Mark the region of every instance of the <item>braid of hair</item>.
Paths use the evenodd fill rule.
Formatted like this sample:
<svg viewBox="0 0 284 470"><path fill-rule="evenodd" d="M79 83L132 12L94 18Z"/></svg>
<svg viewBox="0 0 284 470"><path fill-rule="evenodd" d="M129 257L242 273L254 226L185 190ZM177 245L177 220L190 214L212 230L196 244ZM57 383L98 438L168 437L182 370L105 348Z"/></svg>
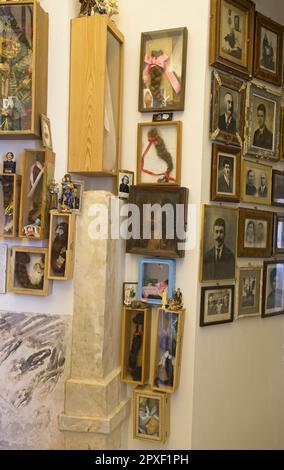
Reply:
<svg viewBox="0 0 284 470"><path fill-rule="evenodd" d="M167 148L163 139L159 134L157 128L152 128L148 133L148 139L153 141L158 155L162 160L166 162L167 166L167 175L169 175L173 170L174 169L172 156L171 155L167 149Z"/></svg>
<svg viewBox="0 0 284 470"><path fill-rule="evenodd" d="M161 87L161 82L163 77L164 71L162 68L156 65L157 66L152 67L149 73L150 77L150 83L149 88L153 96L161 103L163 103L164 99L160 91ZM164 53L161 50L159 51L152 51L151 56L157 58Z"/></svg>

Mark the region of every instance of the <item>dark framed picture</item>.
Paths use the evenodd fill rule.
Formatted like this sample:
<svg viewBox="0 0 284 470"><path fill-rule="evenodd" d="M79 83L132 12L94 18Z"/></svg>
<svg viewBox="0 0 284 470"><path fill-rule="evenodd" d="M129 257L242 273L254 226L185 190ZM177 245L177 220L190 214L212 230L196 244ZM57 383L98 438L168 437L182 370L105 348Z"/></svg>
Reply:
<svg viewBox="0 0 284 470"><path fill-rule="evenodd" d="M212 158L211 181L211 200L215 201L236 202L240 202L240 179L241 157L241 151L239 148L226 146L219 144L213 144L212 149Z"/></svg>
<svg viewBox="0 0 284 470"><path fill-rule="evenodd" d="M268 261L264 262L263 294L262 311L262 316L264 318L282 314L284 314L284 260L279 261Z"/></svg>
<svg viewBox="0 0 284 470"><path fill-rule="evenodd" d="M128 228L129 232L127 237L126 248L126 253L140 254L158 257L177 258L181 258L185 256L185 245L187 234L188 196L189 189L170 185L157 188L156 186L146 186L133 186L130 191L129 203L132 207L130 207L130 216L133 222Z"/></svg>
<svg viewBox="0 0 284 470"><path fill-rule="evenodd" d="M233 285L226 286L210 286L201 288L201 296L200 319L200 327L233 322L234 318L235 286Z"/></svg>
<svg viewBox="0 0 284 470"><path fill-rule="evenodd" d="M283 75L282 77L283 63L283 37L284 27L258 12L256 13L255 30L255 43L254 66L254 76L258 78L274 84L280 86L282 85Z"/></svg>
<svg viewBox="0 0 284 470"><path fill-rule="evenodd" d="M279 159L280 126L281 97L278 92L271 91L254 83L248 84L248 98L247 123L245 145L245 154L261 158L265 158L276 161Z"/></svg>
<svg viewBox="0 0 284 470"><path fill-rule="evenodd" d="M261 164L246 160L243 160L242 167L242 176L241 180L242 194L242 201L257 204L267 205L271 205L272 179L272 167L270 166Z"/></svg>
<svg viewBox="0 0 284 470"><path fill-rule="evenodd" d="M41 127L42 141L43 147L49 149L49 150L53 150L52 138L51 131L50 119L45 115L43 114L41 114Z"/></svg>
<svg viewBox="0 0 284 470"><path fill-rule="evenodd" d="M146 32L142 33L141 38L140 80L139 83L139 112L145 112L168 111L184 111L186 72L187 44L188 31L186 27L158 31Z"/></svg>
<svg viewBox="0 0 284 470"><path fill-rule="evenodd" d="M282 172L277 170L273 170L272 175L272 205L282 207L284 206L284 171Z"/></svg>
<svg viewBox="0 0 284 470"><path fill-rule="evenodd" d="M164 299L170 299L173 295L175 287L175 280L176 264L175 260L151 258L139 258L139 273L138 296L139 300L146 302L147 304L162 305Z"/></svg>
<svg viewBox="0 0 284 470"><path fill-rule="evenodd" d="M230 280L235 280L237 242L238 210L233 208L205 205L203 209L202 249L201 252L201 281L206 282Z"/></svg>
<svg viewBox="0 0 284 470"><path fill-rule="evenodd" d="M82 207L83 196L84 188L84 181L79 181L75 180L74 182L73 180L74 190L74 202L72 212L79 214L81 213Z"/></svg>
<svg viewBox="0 0 284 470"><path fill-rule="evenodd" d="M274 254L284 254L284 216L281 216L277 214L275 214L274 221Z"/></svg>
<svg viewBox="0 0 284 470"><path fill-rule="evenodd" d="M131 306L132 302L134 302L138 300L138 282L126 282L124 283L123 284L123 304L126 306Z"/></svg>
<svg viewBox="0 0 284 470"><path fill-rule="evenodd" d="M212 93L211 116L211 139L215 141L225 142L227 144L235 145L240 147L242 145L244 134L245 112L245 105L246 85L244 81L222 72L212 71Z"/></svg>
<svg viewBox="0 0 284 470"><path fill-rule="evenodd" d="M250 209L240 208L239 212L238 251L238 257L259 258L269 258L272 253L273 231L273 220L274 214L273 212L261 211Z"/></svg>
<svg viewBox="0 0 284 470"><path fill-rule="evenodd" d="M134 172L126 170L119 170L118 175L118 192L119 198L126 199L130 198L129 197L130 189L132 185L133 187L134 181Z"/></svg>
<svg viewBox="0 0 284 470"><path fill-rule="evenodd" d="M211 0L210 48L210 65L231 70L236 74L246 77L251 77L253 68L253 50L254 28L255 4L249 0Z"/></svg>
<svg viewBox="0 0 284 470"><path fill-rule="evenodd" d="M137 185L143 184L172 185L180 185L181 159L182 131L182 124L179 120L175 122L145 123L138 124L137 166Z"/></svg>
<svg viewBox="0 0 284 470"><path fill-rule="evenodd" d="M280 159L283 160L284 160L284 107L281 107L281 112L280 129Z"/></svg>
<svg viewBox="0 0 284 470"><path fill-rule="evenodd" d="M261 315L261 293L262 271L262 267L258 266L247 266L239 268L238 283L238 308L236 312L235 317L237 319L246 317L259 316Z"/></svg>

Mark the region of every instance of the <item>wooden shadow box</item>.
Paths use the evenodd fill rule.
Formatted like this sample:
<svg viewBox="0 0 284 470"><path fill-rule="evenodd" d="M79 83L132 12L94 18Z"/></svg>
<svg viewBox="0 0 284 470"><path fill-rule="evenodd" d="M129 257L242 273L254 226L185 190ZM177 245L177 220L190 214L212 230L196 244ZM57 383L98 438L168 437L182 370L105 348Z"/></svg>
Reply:
<svg viewBox="0 0 284 470"><path fill-rule="evenodd" d="M66 281L72 279L74 268L74 249L75 233L76 215L72 213L63 213L56 211L50 211L50 224L49 247L48 278L48 279L60 281Z"/></svg>
<svg viewBox="0 0 284 470"><path fill-rule="evenodd" d="M18 234L18 215L20 199L21 176L14 174L0 174L0 238L16 238Z"/></svg>
<svg viewBox="0 0 284 470"><path fill-rule="evenodd" d="M154 358L151 370L151 385L153 390L157 390L169 393L174 393L179 386L183 336L184 324L185 310L174 311L159 309L157 313L156 323L154 335Z"/></svg>
<svg viewBox="0 0 284 470"><path fill-rule="evenodd" d="M142 309L135 309L124 307L122 316L121 349L121 381L127 383L141 385L145 384L149 377L150 352L151 334L151 313L148 308Z"/></svg>

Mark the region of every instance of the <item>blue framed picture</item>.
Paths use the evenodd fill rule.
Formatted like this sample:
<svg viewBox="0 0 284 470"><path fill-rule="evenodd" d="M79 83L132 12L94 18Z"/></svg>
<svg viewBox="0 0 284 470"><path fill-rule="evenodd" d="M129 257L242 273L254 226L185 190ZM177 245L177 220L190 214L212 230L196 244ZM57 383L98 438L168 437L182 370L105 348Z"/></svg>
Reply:
<svg viewBox="0 0 284 470"><path fill-rule="evenodd" d="M139 273L138 294L138 298L148 304L158 305L162 305L163 294L167 293L167 298L171 298L173 295L175 287L175 278L176 262L175 260L151 258L144 258L142 256L139 260Z"/></svg>

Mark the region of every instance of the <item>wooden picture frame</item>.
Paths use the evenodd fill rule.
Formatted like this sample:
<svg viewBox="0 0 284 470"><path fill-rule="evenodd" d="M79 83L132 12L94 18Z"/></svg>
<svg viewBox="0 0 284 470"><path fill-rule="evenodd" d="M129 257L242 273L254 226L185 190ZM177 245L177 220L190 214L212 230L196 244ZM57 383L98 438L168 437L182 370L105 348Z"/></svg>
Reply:
<svg viewBox="0 0 284 470"><path fill-rule="evenodd" d="M211 181L211 201L230 202L238 203L240 199L241 162L241 151L238 147L227 146L219 144L213 144L212 149Z"/></svg>
<svg viewBox="0 0 284 470"><path fill-rule="evenodd" d="M132 303L138 301L138 282L124 282L123 285L123 305L130 307Z"/></svg>
<svg viewBox="0 0 284 470"><path fill-rule="evenodd" d="M174 393L177 389L179 385L181 364L182 348L185 314L185 310L172 311L168 309L160 308L157 312L154 339L154 357L151 369L151 389L161 391L168 393Z"/></svg>
<svg viewBox="0 0 284 470"><path fill-rule="evenodd" d="M52 151L53 149L52 138L51 129L51 125L50 120L45 114L41 114L41 129L42 143L43 147L48 149Z"/></svg>
<svg viewBox="0 0 284 470"><path fill-rule="evenodd" d="M0 243L0 294L6 294L7 288L7 267L8 249L8 245L6 244Z"/></svg>
<svg viewBox="0 0 284 470"><path fill-rule="evenodd" d="M272 172L272 198L271 203L273 206L280 207L284 207L284 171L274 170Z"/></svg>
<svg viewBox="0 0 284 470"><path fill-rule="evenodd" d="M147 304L162 306L164 295L169 299L173 296L175 288L175 284L176 264L175 260L154 258L147 258L139 257L139 269L138 292L138 299Z"/></svg>
<svg viewBox="0 0 284 470"><path fill-rule="evenodd" d="M265 261L264 264L263 288L262 305L262 318L266 318L278 315L284 314L284 260L276 260L272 261Z"/></svg>
<svg viewBox="0 0 284 470"><path fill-rule="evenodd" d="M138 308L124 307L122 311L121 349L121 381L130 384L142 385L146 383L149 377L150 346L151 338L151 313L149 308Z"/></svg>
<svg viewBox="0 0 284 470"><path fill-rule="evenodd" d="M253 65L253 50L254 28L255 4L249 0L211 0L210 33L210 65L220 68L230 70L235 74L247 78L252 77Z"/></svg>
<svg viewBox="0 0 284 470"><path fill-rule="evenodd" d="M211 107L211 113L210 136L211 140L216 141L230 145L241 147L243 143L244 135L245 113L245 104L246 88L247 84L242 80L233 76L215 70L212 72Z"/></svg>
<svg viewBox="0 0 284 470"><path fill-rule="evenodd" d="M241 190L242 195L241 200L245 202L262 205L271 205L272 183L272 167L270 166L254 162L247 160L243 160L242 165Z"/></svg>
<svg viewBox="0 0 284 470"><path fill-rule="evenodd" d="M252 209L240 208L239 211L238 245L238 257L257 258L268 258L272 256L273 233L273 223L274 213L272 212L263 211Z"/></svg>
<svg viewBox="0 0 284 470"><path fill-rule="evenodd" d="M130 189L134 184L134 172L127 170L122 170L120 169L118 173L117 187L117 191L119 198L124 199L129 199Z"/></svg>
<svg viewBox="0 0 284 470"><path fill-rule="evenodd" d="M263 273L262 266L257 266L249 265L240 267L238 271L238 287L237 308L235 314L235 319L245 318L249 318L257 316L261 316L261 308L262 304L261 300L262 288L262 275Z"/></svg>
<svg viewBox="0 0 284 470"><path fill-rule="evenodd" d="M254 65L254 76L259 79L269 82L277 86L281 86L283 81L283 39L284 27L267 17L256 11L255 24L255 42Z"/></svg>
<svg viewBox="0 0 284 470"><path fill-rule="evenodd" d="M284 216L283 216L279 214L275 214L274 219L274 241L273 245L274 249L274 255L283 254L284 254Z"/></svg>
<svg viewBox="0 0 284 470"><path fill-rule="evenodd" d="M66 281L72 279L74 268L75 255L74 251L75 247L76 217L74 213L65 213L57 211L50 211L49 253L48 266L48 280Z"/></svg>
<svg viewBox="0 0 284 470"><path fill-rule="evenodd" d="M269 89L263 86L260 86L253 82L247 84L247 99L246 122L244 151L244 155L276 161L279 161L281 113L281 96L279 91Z"/></svg>
<svg viewBox="0 0 284 470"><path fill-rule="evenodd" d="M145 387L137 387L133 392L133 438L154 443L165 443L169 436L170 428L170 397L168 394L151 390L149 386Z"/></svg>
<svg viewBox="0 0 284 470"><path fill-rule="evenodd" d="M149 112L170 111L184 111L186 75L187 45L188 29L185 27L156 31L144 32L141 35L140 75L139 76L139 103L138 108L141 113Z"/></svg>
<svg viewBox="0 0 284 470"><path fill-rule="evenodd" d="M20 199L21 185L21 176L14 174L8 174L0 174L0 205L0 238L16 238L18 234L18 219Z"/></svg>
<svg viewBox="0 0 284 470"><path fill-rule="evenodd" d="M12 246L10 252L8 266L8 291L16 294L38 296L48 296L50 293L50 284L47 277L48 269L48 248L39 248L24 246Z"/></svg>
<svg viewBox="0 0 284 470"><path fill-rule="evenodd" d="M215 325L219 324L230 323L234 321L235 290L235 285L221 285L219 286L211 286L201 287L201 294L200 317L200 327Z"/></svg>
<svg viewBox="0 0 284 470"><path fill-rule="evenodd" d="M181 181L181 158L182 136L182 121L171 121L169 122L161 122L157 123L149 122L138 124L137 149L137 185L148 184L155 185L180 185Z"/></svg>
<svg viewBox="0 0 284 470"><path fill-rule="evenodd" d="M281 110L281 117L280 134L280 159L281 161L284 160L284 108L282 105ZM283 76L283 80L284 82L284 78Z"/></svg>

